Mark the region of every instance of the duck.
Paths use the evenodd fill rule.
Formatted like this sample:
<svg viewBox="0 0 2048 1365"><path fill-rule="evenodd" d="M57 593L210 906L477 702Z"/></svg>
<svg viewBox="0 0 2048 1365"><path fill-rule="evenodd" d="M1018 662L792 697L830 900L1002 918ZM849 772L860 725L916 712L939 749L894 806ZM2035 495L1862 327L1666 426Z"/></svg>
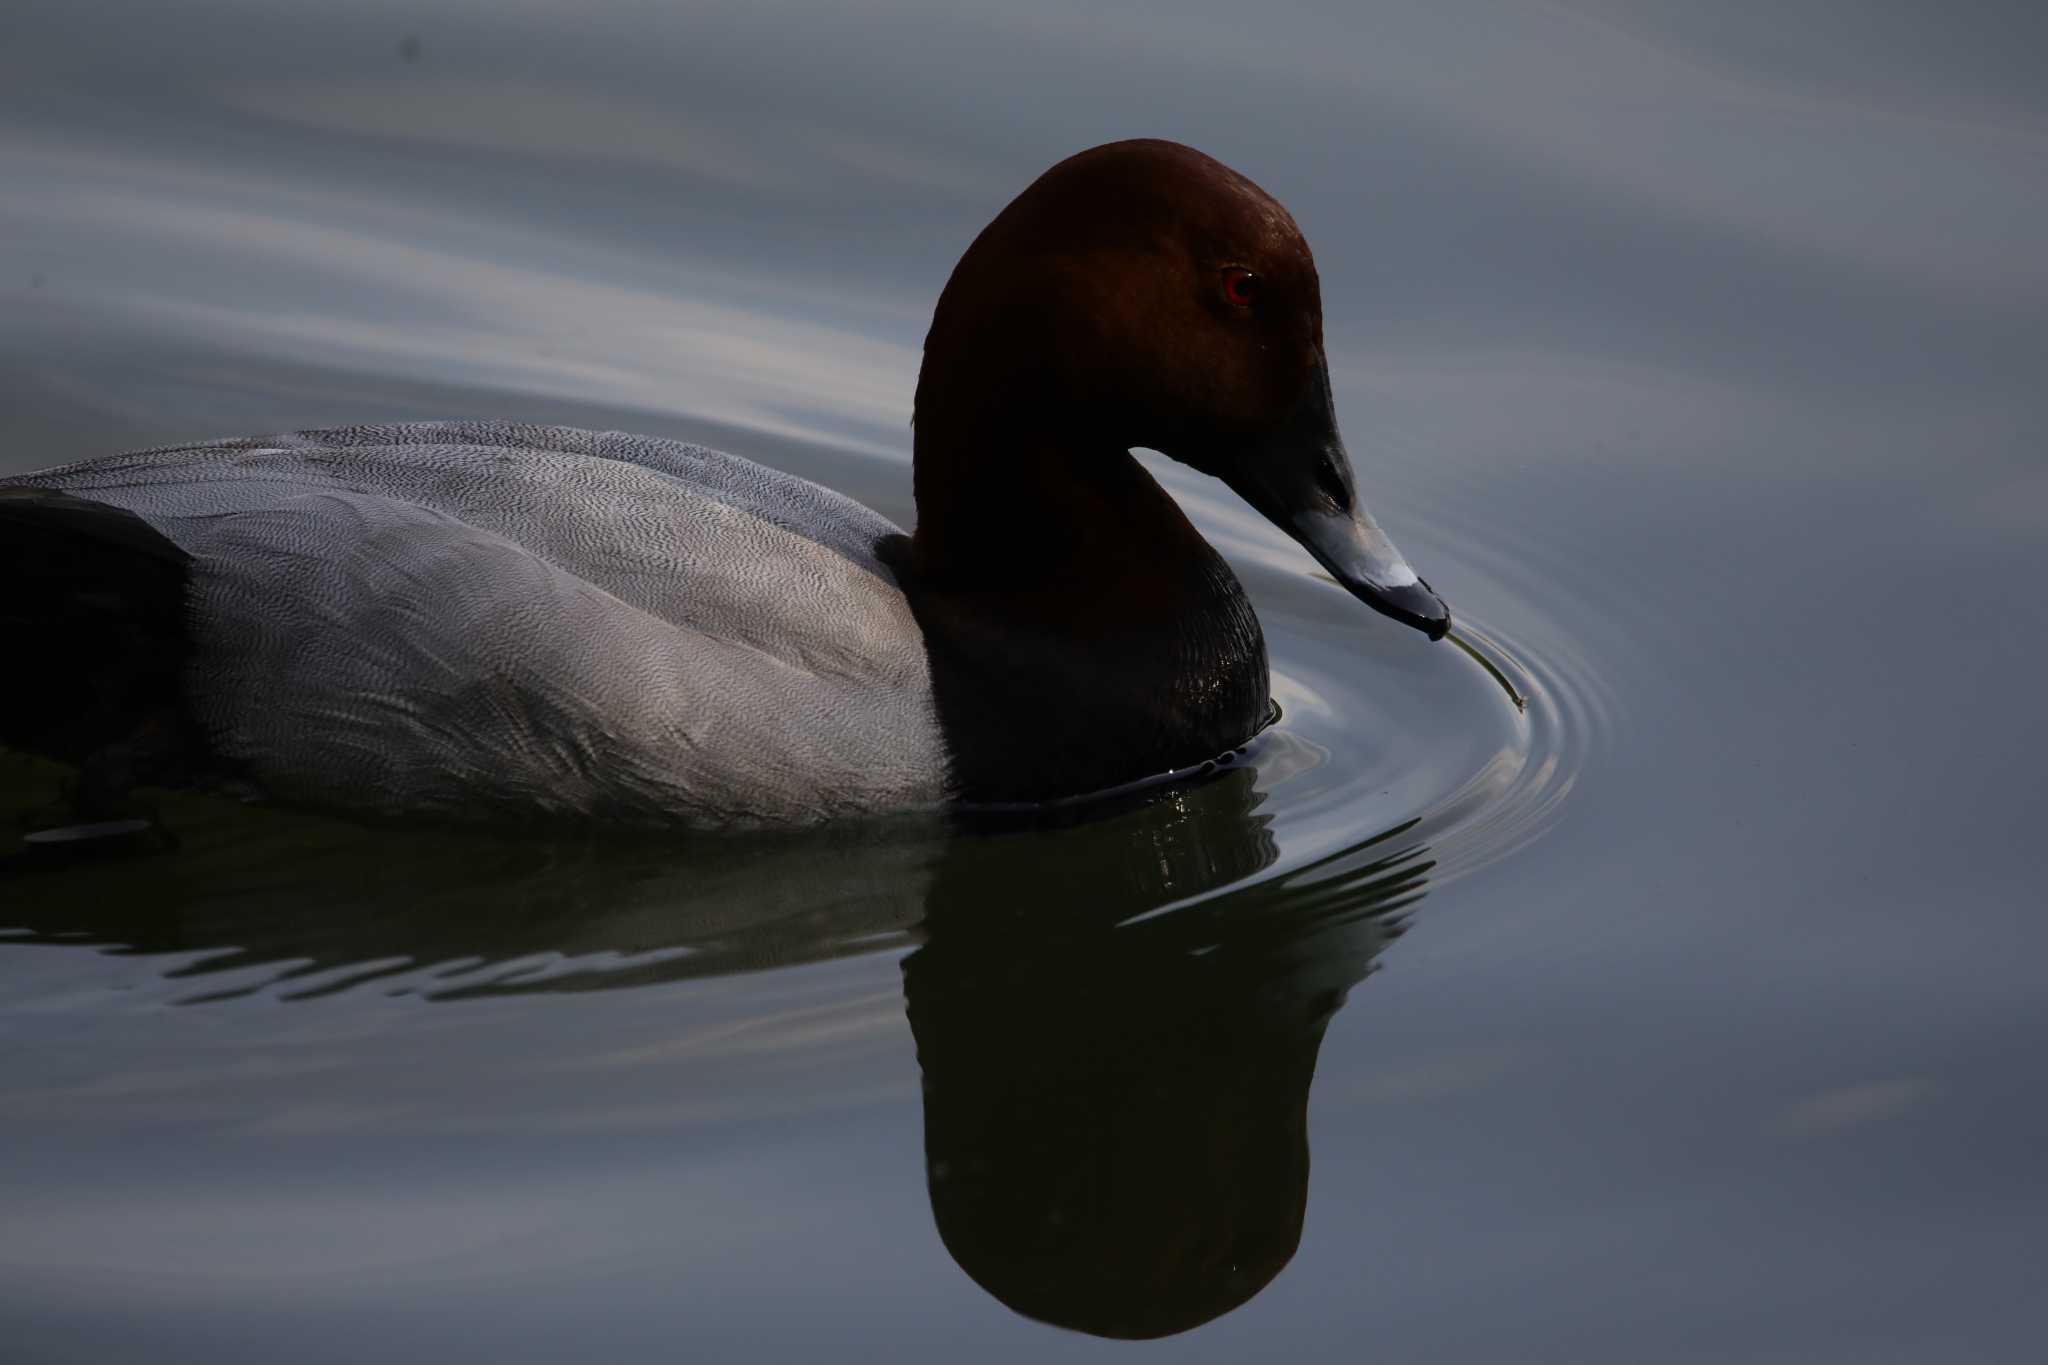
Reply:
<svg viewBox="0 0 2048 1365"><path fill-rule="evenodd" d="M966 248L938 298L916 382L912 431L913 530L820 485L731 454L655 437L491 420L359 425L143 450L0 479L0 623L22 660L0 684L0 744L74 765L79 819L115 813L140 785L194 787L374 818L695 827L807 824L890 812L1064 802L1241 750L1273 717L1267 648L1249 597L1224 559L1132 452L1148 448L1221 480L1373 610L1439 640L1450 612L1366 510L1338 425L1324 344L1318 275L1303 233L1280 202L1222 162L1174 141L1138 139L1101 145L1059 161L1024 189Z"/></svg>

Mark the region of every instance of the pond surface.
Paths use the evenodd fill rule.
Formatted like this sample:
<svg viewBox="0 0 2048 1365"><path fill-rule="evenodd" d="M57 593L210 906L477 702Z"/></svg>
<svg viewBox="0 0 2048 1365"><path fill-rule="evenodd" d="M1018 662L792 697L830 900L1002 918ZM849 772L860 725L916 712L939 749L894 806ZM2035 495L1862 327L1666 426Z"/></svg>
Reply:
<svg viewBox="0 0 2048 1365"><path fill-rule="evenodd" d="M913 819L799 835L566 843L391 829L166 797L178 848L95 865L48 858L0 889L0 1325L8 1361L749 1360L2036 1361L2048 1320L2039 1253L2048 1210L2041 672L2048 659L2048 20L2033 6L1800 3L1741 16L1675 3L1276 5L1107 14L1090 5L272 4L118 1L11 11L0 77L0 473L161 443L360 421L487 415L693 438L800 472L910 523L907 416L928 306L973 232L1046 164L1115 136L1176 136L1233 163L1290 205L1319 253L1339 410L1369 503L1456 613L1466 651L1374 617L1213 482L1152 462L1244 577L1266 625L1284 719L1238 766L1077 820L956 830ZM56 791L54 771L0 755L9 822Z"/></svg>

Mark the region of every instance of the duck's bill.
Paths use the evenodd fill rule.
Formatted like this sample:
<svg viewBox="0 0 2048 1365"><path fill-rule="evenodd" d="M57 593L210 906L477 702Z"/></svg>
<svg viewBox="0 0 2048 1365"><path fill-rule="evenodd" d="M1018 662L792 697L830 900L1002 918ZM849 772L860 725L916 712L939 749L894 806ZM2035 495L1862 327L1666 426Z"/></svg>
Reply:
<svg viewBox="0 0 2048 1365"><path fill-rule="evenodd" d="M1348 515L1310 510L1287 518L1273 517L1343 586L1378 612L1424 632L1432 640L1441 639L1450 629L1450 613L1445 603L1415 572L1369 515L1361 508Z"/></svg>
<svg viewBox="0 0 2048 1365"><path fill-rule="evenodd" d="M1377 611L1424 632L1432 640L1441 639L1450 627L1450 610L1410 566L1359 500L1349 457L1339 436L1326 367L1319 365L1290 419L1241 459L1218 472L1241 497L1300 543L1339 583Z"/></svg>

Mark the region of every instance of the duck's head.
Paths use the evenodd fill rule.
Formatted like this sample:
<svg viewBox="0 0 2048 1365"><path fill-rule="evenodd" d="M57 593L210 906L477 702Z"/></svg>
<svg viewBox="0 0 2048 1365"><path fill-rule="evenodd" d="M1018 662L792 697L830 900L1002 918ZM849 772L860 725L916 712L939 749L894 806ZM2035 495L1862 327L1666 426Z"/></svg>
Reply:
<svg viewBox="0 0 2048 1365"><path fill-rule="evenodd" d="M918 424L941 406L983 431L1032 429L1063 450L1151 448L1218 478L1304 546L1339 582L1371 606L1438 639L1449 629L1449 609L1412 569L1364 507L1337 423L1324 349L1318 276L1308 245L1287 210L1252 182L1201 152L1167 141L1134 139L1086 150L1052 167L1013 201L979 236L956 267L936 311L918 391Z"/></svg>

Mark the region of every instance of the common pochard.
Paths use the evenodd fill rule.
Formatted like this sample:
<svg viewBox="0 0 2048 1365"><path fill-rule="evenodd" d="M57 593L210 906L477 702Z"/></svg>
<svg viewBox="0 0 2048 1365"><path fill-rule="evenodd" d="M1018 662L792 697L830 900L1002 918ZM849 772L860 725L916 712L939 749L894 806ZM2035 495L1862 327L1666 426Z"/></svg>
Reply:
<svg viewBox="0 0 2048 1365"><path fill-rule="evenodd" d="M1249 599L1225 562L1130 451L1145 446L1220 478L1370 606L1437 639L1449 614L1366 512L1335 420L1313 258L1287 210L1244 177L1184 145L1143 139L1100 146L1058 163L1022 192L969 246L939 298L914 398L914 533L815 483L694 444L494 421L364 426L146 450L0 481L0 566L15 665L5 670L4 743L80 764L79 818L116 813L135 784L222 785L286 802L381 815L699 825L803 821L951 803L1047 802L1194 765L1245 744L1270 718L1267 650Z"/></svg>

